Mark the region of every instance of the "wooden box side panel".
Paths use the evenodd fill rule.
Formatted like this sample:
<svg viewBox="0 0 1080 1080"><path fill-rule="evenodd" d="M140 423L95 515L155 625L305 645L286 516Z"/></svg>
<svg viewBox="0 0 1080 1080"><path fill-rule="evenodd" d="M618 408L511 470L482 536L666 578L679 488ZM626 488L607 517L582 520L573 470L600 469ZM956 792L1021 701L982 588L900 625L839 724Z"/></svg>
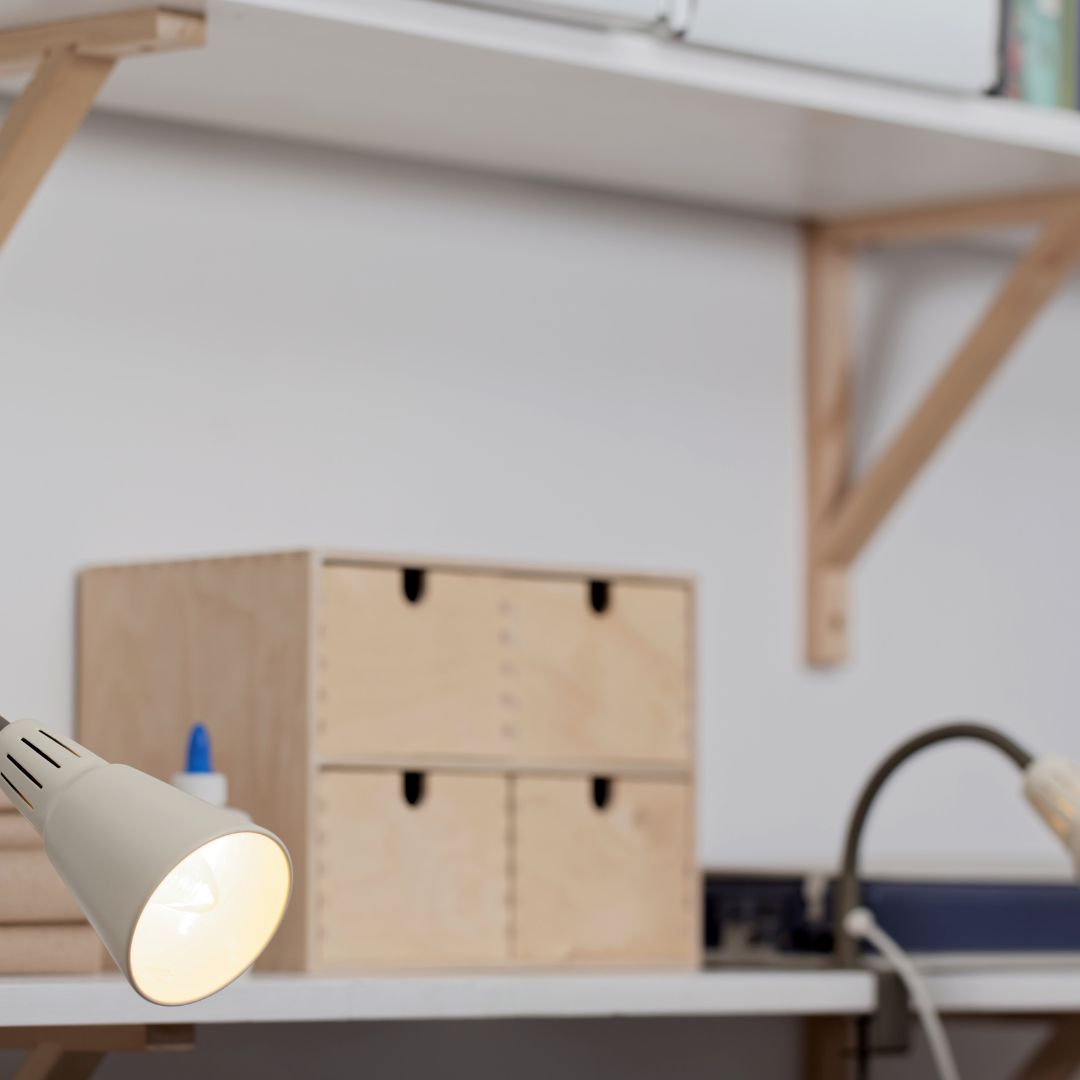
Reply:
<svg viewBox="0 0 1080 1080"><path fill-rule="evenodd" d="M518 778L513 782L514 956L520 963L544 965L640 965L688 967L697 963L699 952L696 910L699 905L689 808L693 801L693 788L684 782L613 779L610 804L599 810L592 800L593 780L588 777Z"/></svg>
<svg viewBox="0 0 1080 1080"><path fill-rule="evenodd" d="M82 573L79 586L78 738L106 759L129 764L165 780L183 767L187 736L193 724L203 722L211 733L216 768L229 776L231 804L248 812L256 822L276 832L288 845L294 866L294 893L285 921L259 965L271 969L302 969L308 964L308 846L310 782L310 653L311 559L305 554L291 554L95 569Z"/></svg>
<svg viewBox="0 0 1080 1080"><path fill-rule="evenodd" d="M408 804L400 771L322 771L316 781L317 827L315 964L326 969L485 967L505 964L508 944L507 817L507 782L503 777L425 773L418 803Z"/></svg>
<svg viewBox="0 0 1080 1080"><path fill-rule="evenodd" d="M698 849L698 801L701 797L698 751L700 737L698 713L699 692L698 687L698 598L696 586L691 584L686 587L685 627L687 658L685 674L689 767L689 787L684 809L688 886L692 899L690 912L693 959L695 966L702 965L704 957L704 879Z"/></svg>

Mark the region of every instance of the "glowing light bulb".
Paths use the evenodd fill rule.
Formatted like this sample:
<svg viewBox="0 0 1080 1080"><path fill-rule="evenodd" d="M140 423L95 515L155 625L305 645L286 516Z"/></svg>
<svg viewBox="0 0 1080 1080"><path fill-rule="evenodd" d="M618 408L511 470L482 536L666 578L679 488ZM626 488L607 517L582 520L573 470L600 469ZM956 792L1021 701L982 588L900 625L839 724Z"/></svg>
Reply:
<svg viewBox="0 0 1080 1080"><path fill-rule="evenodd" d="M160 1004L183 1004L205 997L228 984L249 968L276 930L289 898L291 879L289 860L278 843L260 832L237 832L212 840L184 858L156 887L139 915L131 941L129 960L132 981L141 994Z"/></svg>

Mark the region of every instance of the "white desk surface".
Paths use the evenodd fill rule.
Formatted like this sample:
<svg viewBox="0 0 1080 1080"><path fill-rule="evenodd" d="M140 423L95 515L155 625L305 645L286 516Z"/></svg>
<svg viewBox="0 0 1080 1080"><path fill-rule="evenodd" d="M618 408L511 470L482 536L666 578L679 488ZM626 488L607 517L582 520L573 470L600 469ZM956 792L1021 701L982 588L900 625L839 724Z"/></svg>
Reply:
<svg viewBox="0 0 1080 1080"><path fill-rule="evenodd" d="M532 1018L596 1018L666 1016L796 1016L867 1013L874 1000L874 978L863 972L726 971L678 974L496 974L477 975L328 977L302 974L251 975L203 1002L174 1009L144 1002L118 975L0 978L0 1026L278 1022Z"/></svg>
<svg viewBox="0 0 1080 1080"><path fill-rule="evenodd" d="M866 1014L874 1009L877 988L872 974L862 971L723 970L695 973L324 976L299 974L251 975L204 1002L175 1009L152 1005L139 998L118 975L0 978L0 1027L145 1024L557 1018L810 1016ZM926 967L932 992L943 1012L954 1014L1080 1014L1080 957L1063 959L934 959Z"/></svg>

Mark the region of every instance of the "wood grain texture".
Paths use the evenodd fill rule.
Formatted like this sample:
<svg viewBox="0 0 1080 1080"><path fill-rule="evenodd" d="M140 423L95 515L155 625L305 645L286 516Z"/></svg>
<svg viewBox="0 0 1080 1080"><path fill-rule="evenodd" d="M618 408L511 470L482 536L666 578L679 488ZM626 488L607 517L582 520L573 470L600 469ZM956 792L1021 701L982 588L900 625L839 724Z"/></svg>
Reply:
<svg viewBox="0 0 1080 1080"><path fill-rule="evenodd" d="M315 965L322 969L468 967L501 964L507 957L507 782L504 778L425 774L423 797L416 806L405 802L402 773L330 772L323 772L316 781L318 834Z"/></svg>
<svg viewBox="0 0 1080 1080"><path fill-rule="evenodd" d="M191 1049L194 1044L195 1030L193 1025L183 1024L151 1025L123 1024L101 1024L82 1026L47 1026L0 1028L0 1049L7 1050L36 1047L46 1042L72 1051L166 1051Z"/></svg>
<svg viewBox="0 0 1080 1080"><path fill-rule="evenodd" d="M846 565L854 559L1007 356L1014 345L1071 272L1080 257L1080 209L1050 221L1025 255L1021 258L966 341L960 346L943 373L885 452L858 481L850 487L820 539L817 556L825 562Z"/></svg>
<svg viewBox="0 0 1080 1080"><path fill-rule="evenodd" d="M1070 1080L1080 1074L1080 1020L1074 1017L1059 1018L1050 1037L1016 1073L1014 1080Z"/></svg>
<svg viewBox="0 0 1080 1080"><path fill-rule="evenodd" d="M510 861L515 853L509 795L514 773L620 772L619 790L657 792L655 807L646 798L615 847L651 837L675 837L677 873L667 889L689 901L679 924L684 961L696 948L698 907L692 873L693 589L686 583L612 580L607 611L592 611L586 578L502 571L428 571L418 604L403 598L401 566L323 561L301 553L88 570L80 579L79 736L103 755L167 778L180 766L189 727L199 721L210 727L218 767L230 777L232 802L281 835L291 850L297 875L291 910L263 965L288 969L492 967L511 963ZM618 926L604 940L601 963L671 963L670 928L662 922L617 945ZM624 875L602 855L608 889L636 896L642 881L636 863ZM427 788L421 804L410 807L402 798L402 769L425 771ZM656 930L662 948L650 953L640 937ZM669 867L656 852L649 874L664 875ZM584 911L598 912L587 892L578 899ZM661 910L643 905L642 920Z"/></svg>
<svg viewBox="0 0 1080 1080"><path fill-rule="evenodd" d="M317 744L320 755L478 757L499 755L505 748L500 723L499 684L501 579L491 575L426 572L421 598L413 604L404 595L400 567L327 566L321 572L321 608L318 626L320 667Z"/></svg>
<svg viewBox="0 0 1080 1080"><path fill-rule="evenodd" d="M803 1021L803 1066L802 1075L805 1080L856 1080L856 1059L853 1053L856 1043L855 1023L847 1017L833 1016L810 1017Z"/></svg>
<svg viewBox="0 0 1080 1080"><path fill-rule="evenodd" d="M42 1043L33 1049L15 1072L13 1080L88 1080L102 1063L105 1056L104 1051L86 1051L68 1050L56 1043Z"/></svg>
<svg viewBox="0 0 1080 1080"><path fill-rule="evenodd" d="M189 727L201 721L211 732L217 768L230 778L230 801L285 840L295 865L294 894L284 923L259 964L266 968L304 968L307 959L310 712L309 555L288 555L196 561L86 571L79 580L79 738L106 759L126 763L166 780L182 766Z"/></svg>
<svg viewBox="0 0 1080 1080"><path fill-rule="evenodd" d="M806 473L806 531L805 654L808 662L817 665L835 664L847 654L847 583L845 567L824 561L820 555L820 539L846 489L850 460L853 359L851 338L853 255L851 249L833 242L821 229L809 228L804 232L805 264L805 322L804 425Z"/></svg>
<svg viewBox="0 0 1080 1080"><path fill-rule="evenodd" d="M0 860L2 860L5 851L11 849L43 849L43 840L29 820L15 810L14 805L8 804L0 814Z"/></svg>
<svg viewBox="0 0 1080 1080"><path fill-rule="evenodd" d="M689 823L693 789L682 783L614 780L610 804L599 810L592 801L592 780L587 777L518 778L513 781L513 892L514 898L513 959L520 963L558 966L579 964L600 965L692 966L698 959L696 910L700 902Z"/></svg>
<svg viewBox="0 0 1080 1080"><path fill-rule="evenodd" d="M37 925L0 925L0 975L92 974L106 969L107 954L95 931L87 922L69 924ZM107 965L113 966L110 958Z"/></svg>
<svg viewBox="0 0 1080 1080"><path fill-rule="evenodd" d="M500 699L512 757L527 762L557 761L567 766L617 768L620 763L648 763L689 767L692 759L692 707L689 698L691 644L689 634L690 591L684 587L611 581L608 608L600 614L591 608L587 580L520 578L507 580L502 628L504 647Z"/></svg>
<svg viewBox="0 0 1080 1080"><path fill-rule="evenodd" d="M35 850L10 850L0 852L0 924L31 923L82 922L84 916L74 897L52 865L43 847Z"/></svg>
<svg viewBox="0 0 1080 1080"><path fill-rule="evenodd" d="M56 158L83 121L104 81L112 70L114 60L80 56L71 48L47 52L30 81L8 111L0 131L0 246L4 242Z"/></svg>

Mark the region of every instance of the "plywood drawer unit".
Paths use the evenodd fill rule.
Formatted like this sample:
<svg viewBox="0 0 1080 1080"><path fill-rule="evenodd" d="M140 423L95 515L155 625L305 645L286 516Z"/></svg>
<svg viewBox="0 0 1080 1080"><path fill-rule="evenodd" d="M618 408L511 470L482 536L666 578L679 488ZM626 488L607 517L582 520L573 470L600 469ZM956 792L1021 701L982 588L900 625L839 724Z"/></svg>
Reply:
<svg viewBox="0 0 1080 1080"><path fill-rule="evenodd" d="M81 574L79 598L79 736L103 755L167 778L180 766L190 726L200 721L211 730L217 766L229 776L231 801L285 839L297 870L291 910L259 966L285 971L643 964L684 966L696 956L696 879L693 837L693 588L682 579L432 564L299 552L93 569ZM596 782L612 797L603 807L591 802Z"/></svg>
<svg viewBox="0 0 1080 1080"><path fill-rule="evenodd" d="M368 967L470 967L500 965L507 960L509 915L507 903L508 829L508 780L500 776L350 770L321 772L316 781L315 967L322 969Z"/></svg>
<svg viewBox="0 0 1080 1080"><path fill-rule="evenodd" d="M520 963L531 965L692 965L697 954L699 891L694 870L692 790L687 783L668 780L547 776L518 778L513 782L514 956Z"/></svg>

